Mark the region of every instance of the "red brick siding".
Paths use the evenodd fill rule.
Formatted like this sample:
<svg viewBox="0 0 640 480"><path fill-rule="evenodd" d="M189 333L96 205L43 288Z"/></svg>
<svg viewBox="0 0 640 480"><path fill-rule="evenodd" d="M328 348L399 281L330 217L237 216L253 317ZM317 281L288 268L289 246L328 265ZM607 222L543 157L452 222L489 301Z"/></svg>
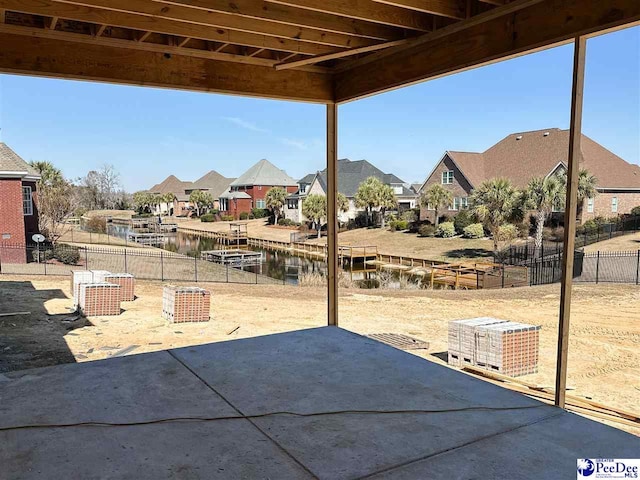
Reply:
<svg viewBox="0 0 640 480"><path fill-rule="evenodd" d="M252 186L240 187L238 191L247 193L252 199L229 199L229 210L220 213L234 216L235 218L239 217L240 213L250 213L252 208L256 208L258 200L264 200L266 193L274 186ZM290 186L285 188L288 194L295 193L297 190L297 186Z"/></svg>
<svg viewBox="0 0 640 480"><path fill-rule="evenodd" d="M36 188L36 183L34 182L23 181L23 186L27 186L31 187L32 192L33 206L33 215L29 216L24 216L24 224L26 239L29 244L31 242L31 238L34 234L39 232L38 215L38 196Z"/></svg>
<svg viewBox="0 0 640 480"><path fill-rule="evenodd" d="M640 192L600 192L594 199L594 212L588 212L588 200L584 201L582 212L582 222L592 219L597 216L606 217L615 217L624 214L629 214L632 208L640 205ZM612 212L611 208L613 196L618 199L618 207L617 212Z"/></svg>
<svg viewBox="0 0 640 480"><path fill-rule="evenodd" d="M0 261L4 263L26 263L26 250L22 249L8 248L1 248L3 245L24 245L26 240L25 235L25 224L23 212L22 197L22 183L21 179L0 179L0 257Z"/></svg>
<svg viewBox="0 0 640 480"><path fill-rule="evenodd" d="M441 185L452 193L453 197L470 197L472 188L462 173L448 156L446 156L437 166L427 181L422 192L434 184L441 184L442 172L453 170L454 174L453 184ZM434 222L435 218L435 211L425 209L427 208L420 206L420 219ZM454 215L458 212L447 208L438 214L442 215L446 214L450 216Z"/></svg>

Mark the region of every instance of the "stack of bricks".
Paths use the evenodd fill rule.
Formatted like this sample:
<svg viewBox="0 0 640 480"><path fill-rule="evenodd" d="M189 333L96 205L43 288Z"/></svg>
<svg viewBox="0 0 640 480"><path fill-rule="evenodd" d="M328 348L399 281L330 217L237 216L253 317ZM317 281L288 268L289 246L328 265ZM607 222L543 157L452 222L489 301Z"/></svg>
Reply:
<svg viewBox="0 0 640 480"><path fill-rule="evenodd" d="M163 287L163 302L162 317L173 323L198 322L205 322L209 321L210 313L210 300L211 296L209 291L198 287L181 287L168 285Z"/></svg>
<svg viewBox="0 0 640 480"><path fill-rule="evenodd" d="M120 305L121 289L120 285L116 285L102 282L104 283L86 283L80 284L78 304L81 312L86 316L95 316L120 315Z"/></svg>
<svg viewBox="0 0 640 480"><path fill-rule="evenodd" d="M79 299L80 285L88 283L100 283L104 282L107 275L110 275L110 272L105 270L76 270L71 272L72 273L71 280L71 289L73 293L74 305L76 308L79 304Z"/></svg>
<svg viewBox="0 0 640 480"><path fill-rule="evenodd" d="M134 301L135 297L135 280L133 274L113 273L105 276L104 281L113 284L120 285L121 301Z"/></svg>
<svg viewBox="0 0 640 480"><path fill-rule="evenodd" d="M537 372L539 356L539 331L541 327L485 317L475 319L452 321L449 325L448 348L448 363L452 365L461 366L469 365L511 376L519 376Z"/></svg>

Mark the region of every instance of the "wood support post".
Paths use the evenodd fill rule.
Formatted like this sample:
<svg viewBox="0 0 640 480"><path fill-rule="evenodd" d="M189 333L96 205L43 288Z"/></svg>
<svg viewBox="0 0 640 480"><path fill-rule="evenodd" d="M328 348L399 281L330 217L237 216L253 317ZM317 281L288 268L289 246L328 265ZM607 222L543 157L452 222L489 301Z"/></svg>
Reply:
<svg viewBox="0 0 640 480"><path fill-rule="evenodd" d="M574 55L569 144L568 157L566 204L565 208L564 227L563 255L560 304L555 391L555 405L564 408L565 404L566 383L570 321L571 294L574 258L577 206L577 194L579 174L579 167L584 80L586 44L586 36L575 38L574 47Z"/></svg>
<svg viewBox="0 0 640 480"><path fill-rule="evenodd" d="M338 240L337 232L338 228L337 215L337 105L331 102L327 107L327 211L328 279L328 325L333 326L338 326Z"/></svg>

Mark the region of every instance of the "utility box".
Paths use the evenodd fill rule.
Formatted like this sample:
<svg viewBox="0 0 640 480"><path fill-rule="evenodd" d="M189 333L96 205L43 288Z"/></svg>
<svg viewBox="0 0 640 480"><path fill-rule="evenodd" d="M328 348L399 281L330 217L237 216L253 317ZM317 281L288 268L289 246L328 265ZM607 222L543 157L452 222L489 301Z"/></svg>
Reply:
<svg viewBox="0 0 640 480"><path fill-rule="evenodd" d="M185 287L166 285L163 289L163 294L162 317L173 323L200 322L207 322L210 318L210 305L211 295L209 291L199 287Z"/></svg>
<svg viewBox="0 0 640 480"><path fill-rule="evenodd" d="M488 317L453 321L449 323L448 350L448 364L463 367L467 365L476 367L510 376L516 376L537 373L539 357L539 332L541 327L532 325L496 319Z"/></svg>
<svg viewBox="0 0 640 480"><path fill-rule="evenodd" d="M79 303L79 293L81 284L90 283L104 283L106 275L110 275L111 272L104 270L72 270L71 274L71 287L74 303L74 307L78 307Z"/></svg>
<svg viewBox="0 0 640 480"><path fill-rule="evenodd" d="M78 307L81 313L86 316L101 316L118 315L121 313L120 302L120 286L104 282L100 283L86 283L80 284L79 289Z"/></svg>

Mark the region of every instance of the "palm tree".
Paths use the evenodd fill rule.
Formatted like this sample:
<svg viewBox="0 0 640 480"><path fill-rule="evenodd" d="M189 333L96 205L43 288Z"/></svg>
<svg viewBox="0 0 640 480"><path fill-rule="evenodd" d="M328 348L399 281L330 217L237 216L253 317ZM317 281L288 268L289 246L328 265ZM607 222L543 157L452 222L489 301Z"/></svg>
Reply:
<svg viewBox="0 0 640 480"><path fill-rule="evenodd" d="M485 181L473 193L471 197L471 208L480 220L484 221L492 235L494 246L494 252L497 253L499 239L497 235L499 227L506 223L513 218L517 211L520 194L507 178L498 178Z"/></svg>
<svg viewBox="0 0 640 480"><path fill-rule="evenodd" d="M586 169L580 169L578 180L578 188L577 197L578 201L577 206L577 218L581 220L585 199L595 198L599 192L596 190L598 179ZM567 176L566 171L561 172L558 176L562 184L562 188L566 191Z"/></svg>
<svg viewBox="0 0 640 480"><path fill-rule="evenodd" d="M540 177L534 178L530 181L525 192L526 203L529 208L535 211L536 232L535 239L535 246L537 250L542 247L544 224L555 208L559 208L563 206L565 202L565 189L562 181L558 176L554 175L543 178Z"/></svg>
<svg viewBox="0 0 640 480"><path fill-rule="evenodd" d="M55 185L60 183L64 181L61 171L57 168L51 163L47 161L33 161L29 164L41 175L41 179L39 181L41 185Z"/></svg>
<svg viewBox="0 0 640 480"><path fill-rule="evenodd" d="M321 228L323 219L325 219L327 215L327 200L324 195L314 194L309 194L304 200L302 206L302 212L304 216L313 222L316 226L318 238L321 236Z"/></svg>
<svg viewBox="0 0 640 480"><path fill-rule="evenodd" d="M441 209L451 204L453 200L453 196L451 192L443 187L439 184L433 184L426 190L425 190L420 198L420 203L425 209L433 208L435 212L435 226L437 227L439 223L439 213Z"/></svg>
<svg viewBox="0 0 640 480"><path fill-rule="evenodd" d="M365 208L367 216L367 226L370 226L370 220L373 209L379 207L381 202L381 190L384 185L377 177L370 177L363 181L359 186L355 196L356 205L361 208Z"/></svg>
<svg viewBox="0 0 640 480"><path fill-rule="evenodd" d="M274 223L276 226L278 222L278 218L286 200L287 192L284 188L280 187L273 187L265 194L265 200L266 206L272 210L274 215Z"/></svg>
<svg viewBox="0 0 640 480"><path fill-rule="evenodd" d="M393 209L397 207L397 201L392 187L388 185L383 184L380 188L379 195L379 204L381 215L381 219L382 223L380 227L385 228L385 214L387 209Z"/></svg>

